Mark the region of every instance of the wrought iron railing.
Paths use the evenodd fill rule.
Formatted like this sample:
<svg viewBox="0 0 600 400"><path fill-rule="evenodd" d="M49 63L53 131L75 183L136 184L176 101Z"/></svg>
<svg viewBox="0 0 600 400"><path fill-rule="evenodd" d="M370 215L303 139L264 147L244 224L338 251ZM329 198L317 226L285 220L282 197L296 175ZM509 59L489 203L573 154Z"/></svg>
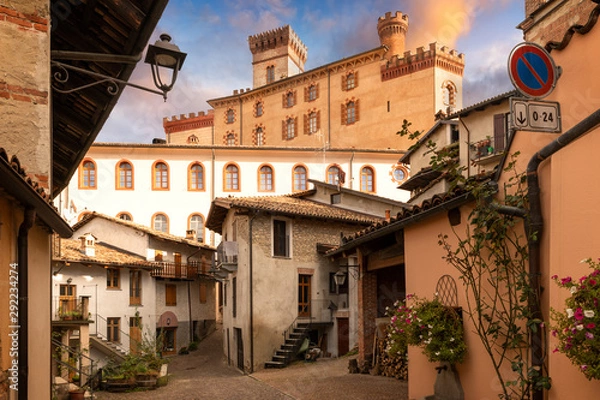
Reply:
<svg viewBox="0 0 600 400"><path fill-rule="evenodd" d="M102 376L102 370L97 368L95 361L91 358L83 353L83 351L64 344L56 339L52 339L51 342L53 346L53 359L57 366L60 376L69 382L71 382L81 387L89 389L91 393L100 386ZM88 361L84 367L84 360Z"/></svg>
<svg viewBox="0 0 600 400"><path fill-rule="evenodd" d="M107 319L100 315L96 313L94 321L94 332L96 337L107 341L112 343L114 347L120 351L125 354L129 353L132 346L136 349L140 342L133 338L128 334L119 328L118 330L118 338L111 337L108 332L108 323ZM122 344L126 341L129 342L129 348Z"/></svg>
<svg viewBox="0 0 600 400"><path fill-rule="evenodd" d="M78 298L67 298L55 297L54 301L55 305L55 312L53 316L53 321L87 321L90 319L89 308L89 296L82 296Z"/></svg>

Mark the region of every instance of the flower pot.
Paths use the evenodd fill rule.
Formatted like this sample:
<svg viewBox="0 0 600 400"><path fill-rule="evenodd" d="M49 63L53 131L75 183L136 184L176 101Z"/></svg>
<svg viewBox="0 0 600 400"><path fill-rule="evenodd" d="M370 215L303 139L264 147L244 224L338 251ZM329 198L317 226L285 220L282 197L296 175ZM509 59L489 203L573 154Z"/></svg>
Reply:
<svg viewBox="0 0 600 400"><path fill-rule="evenodd" d="M84 400L85 392L84 390L75 390L69 392L69 400Z"/></svg>
<svg viewBox="0 0 600 400"><path fill-rule="evenodd" d="M435 400L464 400L464 393L455 365L447 362L441 362L439 367L436 368L438 372L434 387Z"/></svg>

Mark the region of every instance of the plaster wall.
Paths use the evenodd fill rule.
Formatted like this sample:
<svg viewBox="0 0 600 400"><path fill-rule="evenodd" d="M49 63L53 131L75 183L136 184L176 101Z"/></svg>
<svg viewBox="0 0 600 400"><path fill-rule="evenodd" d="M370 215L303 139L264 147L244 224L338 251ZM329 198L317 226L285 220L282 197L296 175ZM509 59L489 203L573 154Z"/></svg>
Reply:
<svg viewBox="0 0 600 400"><path fill-rule="evenodd" d="M73 238L78 238L87 233L91 233L96 237L98 241L122 248L128 251L143 257L147 257L147 252L149 240L148 235L143 232L139 232L134 229L119 225L102 218L94 218L85 225L76 231L74 231ZM154 253L151 259L154 260Z"/></svg>
<svg viewBox="0 0 600 400"><path fill-rule="evenodd" d="M93 146L86 156L95 161L97 166L98 190L85 190L78 187L77 171L67 188L54 203L72 224L83 211L97 211L114 217L123 212L130 212L135 223L151 226L152 216L159 211L167 214L170 234L185 236L190 215L197 213L207 218L212 198L233 195L242 195L246 196L286 194L293 192L293 167L299 164L307 168L307 179L326 180L326 169L333 164L338 164L346 173L346 188L360 190L360 169L367 165L372 167L375 173L375 183L376 195L399 201L408 200L408 192L396 189L399 183L393 179L391 173L401 154L394 152L384 152L380 153L356 151L331 151L323 152L312 149L290 149L284 150L223 148L214 150L216 158L210 148L191 147L110 145L112 146ZM129 160L134 166L134 190L115 190L115 167L120 160ZM168 191L151 190L151 167L156 160L164 160L169 165L170 187ZM223 167L233 161L240 167L241 192L223 192ZM187 170L192 161L200 161L204 168L205 191L187 191ZM274 171L274 192L258 192L258 168L267 161ZM208 229L205 233L205 242L212 243Z"/></svg>

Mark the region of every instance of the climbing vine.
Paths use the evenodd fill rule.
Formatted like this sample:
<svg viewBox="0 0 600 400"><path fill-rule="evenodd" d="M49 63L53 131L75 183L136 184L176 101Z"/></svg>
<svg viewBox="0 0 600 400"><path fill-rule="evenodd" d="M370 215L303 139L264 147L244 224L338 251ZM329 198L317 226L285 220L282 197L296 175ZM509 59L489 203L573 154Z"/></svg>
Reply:
<svg viewBox="0 0 600 400"><path fill-rule="evenodd" d="M516 169L517 153L509 157L503 176L508 177L500 189L491 177L481 176L467 179L450 145L439 149L435 142L429 141L424 144L431 156L430 167L444 173L451 186L460 186L473 196L475 206L468 216L468 223L461 225L460 232L453 226L451 235L439 235L438 243L445 251L444 260L458 271L466 292L466 312L492 364L503 390L498 396L503 399L529 399L533 390L550 389L550 378L531 362L531 335L544 328L543 321L531 311L539 308L539 295L532 288L528 271L528 239L526 229L527 210L526 177ZM417 139L419 132L409 132L410 123L405 122L399 134ZM537 303L538 307L532 307L532 302Z"/></svg>

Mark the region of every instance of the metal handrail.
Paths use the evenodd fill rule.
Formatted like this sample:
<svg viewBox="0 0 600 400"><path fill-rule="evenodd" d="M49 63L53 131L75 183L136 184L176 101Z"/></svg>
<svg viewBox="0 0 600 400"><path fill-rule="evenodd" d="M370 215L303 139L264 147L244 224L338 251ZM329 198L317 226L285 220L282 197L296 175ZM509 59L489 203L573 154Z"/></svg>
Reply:
<svg viewBox="0 0 600 400"><path fill-rule="evenodd" d="M119 330L120 335L119 342L109 340L107 334L101 332L107 332L107 319L96 313L94 322L95 326L95 335L100 338L110 342L121 351L126 354L129 354L130 350L122 345L122 337L125 337L129 339L130 347L132 342L139 345L139 341L134 339L127 333L120 329Z"/></svg>
<svg viewBox="0 0 600 400"><path fill-rule="evenodd" d="M57 364L67 369L76 373L79 377L80 381L78 386L82 387L88 387L92 394L93 390L99 386L97 379L99 371L101 374L101 369L96 370L95 366L95 362L92 358L85 355L80 350L64 344L58 340L54 339L51 339L51 343L55 346L60 349L60 355L65 352L70 356L68 357L77 359L77 365L75 366L62 360L62 357L54 357ZM88 360L90 366L89 373L85 372L82 366L84 359Z"/></svg>

